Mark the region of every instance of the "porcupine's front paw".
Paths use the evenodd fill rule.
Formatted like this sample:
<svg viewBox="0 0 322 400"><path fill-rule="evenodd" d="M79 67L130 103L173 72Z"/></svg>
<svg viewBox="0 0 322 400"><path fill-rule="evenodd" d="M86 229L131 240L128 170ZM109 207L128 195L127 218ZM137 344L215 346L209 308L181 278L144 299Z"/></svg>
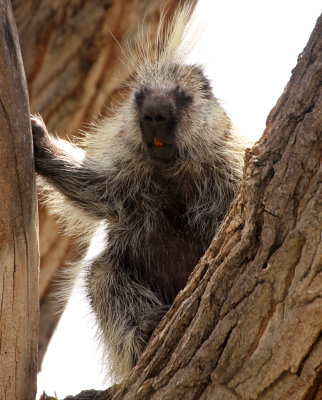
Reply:
<svg viewBox="0 0 322 400"><path fill-rule="evenodd" d="M46 140L49 136L46 126L44 122L40 116L37 116L31 115L30 118L32 130L34 145L34 146L38 147L42 142L46 141Z"/></svg>
<svg viewBox="0 0 322 400"><path fill-rule="evenodd" d="M43 160L45 160L51 148L51 139L44 122L40 116L35 116L31 115L30 118L32 130L34 150L34 154L35 160L36 171L39 172L39 169Z"/></svg>

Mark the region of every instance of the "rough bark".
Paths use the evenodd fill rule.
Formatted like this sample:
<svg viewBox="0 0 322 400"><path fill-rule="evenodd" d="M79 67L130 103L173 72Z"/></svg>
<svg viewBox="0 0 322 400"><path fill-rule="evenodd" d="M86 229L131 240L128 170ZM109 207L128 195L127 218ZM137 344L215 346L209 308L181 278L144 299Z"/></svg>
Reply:
<svg viewBox="0 0 322 400"><path fill-rule="evenodd" d="M161 10L166 6L168 18L180 3L175 0L96 0L92 1L74 0L12 0L17 23L28 84L32 112L41 114L51 132L56 132L60 135L74 134L88 122L102 114L108 114L110 109L123 100L124 91L121 84L132 72L130 66L123 60L122 49L128 41L132 46L139 29L145 30L150 29L151 37L155 34ZM46 207L40 207L40 297L41 303L39 349L39 364L44 356L47 345L60 317L51 299L54 286L55 275L74 254L76 246L72 239L62 235L55 221L48 213Z"/></svg>
<svg viewBox="0 0 322 400"><path fill-rule="evenodd" d="M4 400L23 399L34 399L36 392L38 319L38 270L37 207L34 168L27 88L19 45L18 35L10 2L9 0L0 0L0 7L0 161L0 285L0 398Z"/></svg>

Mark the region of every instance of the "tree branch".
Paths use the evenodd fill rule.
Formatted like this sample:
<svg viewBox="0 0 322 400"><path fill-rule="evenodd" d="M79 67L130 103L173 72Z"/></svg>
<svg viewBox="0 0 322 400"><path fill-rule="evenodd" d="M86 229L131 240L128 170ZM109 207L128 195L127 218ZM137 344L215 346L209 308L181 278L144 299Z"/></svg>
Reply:
<svg viewBox="0 0 322 400"><path fill-rule="evenodd" d="M0 199L0 295L1 302L0 327L0 399L34 399L36 391L38 324L38 251L37 226L37 209L32 141L29 117L28 96L18 38L10 1L0 0L0 133L1 137L0 156L0 180L1 184Z"/></svg>

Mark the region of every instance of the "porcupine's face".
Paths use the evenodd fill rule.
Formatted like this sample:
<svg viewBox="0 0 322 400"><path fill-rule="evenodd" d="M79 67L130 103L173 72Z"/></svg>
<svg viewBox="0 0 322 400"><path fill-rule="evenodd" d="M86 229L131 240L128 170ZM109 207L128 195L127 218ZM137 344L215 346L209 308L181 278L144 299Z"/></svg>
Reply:
<svg viewBox="0 0 322 400"><path fill-rule="evenodd" d="M144 145L150 157L157 160L166 162L177 158L179 149L178 142L183 137L179 133L180 129L184 129L188 132L202 114L207 113L207 102L213 98L209 82L199 67L182 65L174 65L172 68L167 66L164 70L158 69L145 74L143 79L137 81L134 97L138 113L140 128ZM204 114L203 119L207 118Z"/></svg>

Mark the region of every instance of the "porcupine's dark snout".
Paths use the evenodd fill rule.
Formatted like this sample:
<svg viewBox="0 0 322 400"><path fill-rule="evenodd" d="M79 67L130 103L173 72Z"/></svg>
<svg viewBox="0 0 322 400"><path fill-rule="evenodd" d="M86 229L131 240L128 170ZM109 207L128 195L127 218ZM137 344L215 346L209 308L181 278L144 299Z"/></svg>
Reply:
<svg viewBox="0 0 322 400"><path fill-rule="evenodd" d="M149 92L145 95L140 108L140 126L144 143L148 150L150 156L155 159L166 160L174 157L176 146L175 140L176 114L176 110L175 101L169 95L158 90Z"/></svg>

